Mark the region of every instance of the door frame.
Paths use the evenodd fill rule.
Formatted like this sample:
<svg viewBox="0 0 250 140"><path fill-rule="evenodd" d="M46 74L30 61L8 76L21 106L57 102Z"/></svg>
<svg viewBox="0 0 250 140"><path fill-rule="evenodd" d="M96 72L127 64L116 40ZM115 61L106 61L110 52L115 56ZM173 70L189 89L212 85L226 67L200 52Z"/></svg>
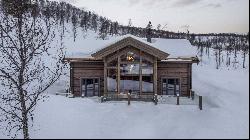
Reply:
<svg viewBox="0 0 250 140"><path fill-rule="evenodd" d="M80 96L87 97L86 95L86 91L85 90L84 96L83 95L82 91L82 80L85 79L85 80L88 79L93 79L91 80L97 79L98 81L98 86L99 84L98 89L98 95L94 95L100 97L101 93L100 95L100 88L101 90L100 83L100 79L102 78L98 77L80 77L80 94L82 95ZM86 87L86 84L85 85ZM95 89L94 90L95 92Z"/></svg>
<svg viewBox="0 0 250 140"><path fill-rule="evenodd" d="M161 94L164 95L163 92L164 94L163 89L163 80L166 79L166 80L171 79L179 79L179 87L180 85L179 93L181 97L182 93L182 90L181 92L182 86L181 82L182 78L180 77L162 77L161 80ZM171 95L166 95L169 96L173 96ZM175 96L177 95L172 95ZM175 85L176 87L176 84ZM176 91L176 88L175 89ZM166 90L167 92L167 89ZM175 91L174 90L174 92L175 92Z"/></svg>

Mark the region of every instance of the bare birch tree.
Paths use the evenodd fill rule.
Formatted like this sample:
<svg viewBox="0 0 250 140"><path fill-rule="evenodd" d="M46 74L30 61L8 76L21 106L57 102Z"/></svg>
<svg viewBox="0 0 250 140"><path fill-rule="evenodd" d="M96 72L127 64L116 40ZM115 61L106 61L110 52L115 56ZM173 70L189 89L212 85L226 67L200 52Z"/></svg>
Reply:
<svg viewBox="0 0 250 140"><path fill-rule="evenodd" d="M52 43L56 35L52 25L54 23L52 19L48 19L40 15L39 8L34 4L38 1L33 1L33 3L29 0L2 0L1 3L3 8L0 11L0 122L9 133L10 136L15 138L21 131L24 139L30 139L29 130L33 123L34 113L35 108L39 101L43 100L47 96L43 93L58 80L62 72L64 65L62 61L64 57L63 48L59 43Z"/></svg>

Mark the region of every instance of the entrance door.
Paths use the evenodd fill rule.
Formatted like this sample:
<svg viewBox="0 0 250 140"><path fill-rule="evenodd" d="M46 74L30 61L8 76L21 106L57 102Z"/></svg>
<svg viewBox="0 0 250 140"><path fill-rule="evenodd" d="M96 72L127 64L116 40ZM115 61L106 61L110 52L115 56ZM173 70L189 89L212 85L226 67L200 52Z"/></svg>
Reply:
<svg viewBox="0 0 250 140"><path fill-rule="evenodd" d="M99 96L99 79L97 78L92 79L88 78L85 79L85 78L81 80L81 86L82 96L88 97Z"/></svg>

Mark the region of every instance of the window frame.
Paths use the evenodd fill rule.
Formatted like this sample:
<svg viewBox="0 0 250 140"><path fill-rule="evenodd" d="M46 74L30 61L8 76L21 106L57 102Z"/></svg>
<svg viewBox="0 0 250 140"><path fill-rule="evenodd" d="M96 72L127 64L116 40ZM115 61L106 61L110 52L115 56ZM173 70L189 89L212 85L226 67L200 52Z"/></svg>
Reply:
<svg viewBox="0 0 250 140"><path fill-rule="evenodd" d="M100 97L101 94L100 93L101 88L100 85L101 84L100 79L102 78L98 77L80 77L80 92L81 96L85 97L89 97L85 95L87 94L86 86L86 81L90 79L93 80L93 84L93 86L95 82L94 81L95 80L97 79L98 81L98 90L96 91L98 91L97 95L95 94L94 94L96 90L95 91L95 87L94 85L93 91L93 95L96 96ZM83 92L82 85L83 87L82 83L83 85L83 80L85 80L85 85L84 83L85 88L85 92L83 95Z"/></svg>
<svg viewBox="0 0 250 140"><path fill-rule="evenodd" d="M176 91L177 93L176 86L176 81L178 78L179 82L179 96L181 96L182 95L181 90L182 87L181 83L181 79L183 78L179 77L162 77L161 80L161 93L162 95L171 96L177 96ZM170 79L174 79L174 83L175 81L174 86L174 95L168 95L168 87L166 84L166 90L164 90L163 84L165 83L163 82L164 80L168 81ZM168 82L167 83L168 85Z"/></svg>

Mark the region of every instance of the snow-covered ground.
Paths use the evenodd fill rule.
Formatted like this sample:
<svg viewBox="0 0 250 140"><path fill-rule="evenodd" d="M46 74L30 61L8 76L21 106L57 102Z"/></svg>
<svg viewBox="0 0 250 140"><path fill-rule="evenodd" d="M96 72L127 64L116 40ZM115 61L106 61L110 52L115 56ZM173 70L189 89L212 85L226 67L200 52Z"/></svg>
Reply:
<svg viewBox="0 0 250 140"><path fill-rule="evenodd" d="M247 59L247 69L238 69L222 67L218 71L213 60L215 56L212 55L210 58L205 57L200 65L193 64L193 89L196 93L204 96L204 107L202 111L199 110L197 105L183 105L179 106L172 104L160 104L156 106L152 103L136 102L132 102L130 107L126 102L114 102L100 103L98 98L69 98L62 96L57 96L53 93L64 89L63 83L68 80L69 76L64 76L57 84L54 88L49 91L49 96L48 100L40 104L36 111L35 124L31 132L31 138L231 138L249 138L249 55ZM93 50L97 50L110 42L115 40L115 36L108 40L97 40L93 34L89 34L84 40L79 36L75 43L70 39L64 43L67 47L67 55L72 55L79 54L79 58L83 54L89 55ZM186 40L176 40L154 39L154 46L158 46L158 48L172 55L169 57L184 56L193 56L197 55L197 48L193 46ZM0 133L0 138L5 138L7 137Z"/></svg>

